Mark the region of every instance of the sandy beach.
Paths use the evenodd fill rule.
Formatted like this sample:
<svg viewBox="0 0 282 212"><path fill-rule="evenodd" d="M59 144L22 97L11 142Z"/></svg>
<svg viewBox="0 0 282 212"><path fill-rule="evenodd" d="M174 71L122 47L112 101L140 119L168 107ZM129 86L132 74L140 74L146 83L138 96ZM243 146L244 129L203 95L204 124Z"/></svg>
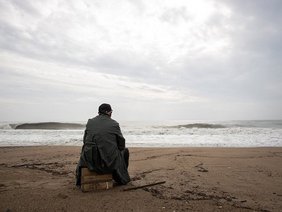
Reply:
<svg viewBox="0 0 282 212"><path fill-rule="evenodd" d="M0 211L7 211L172 211L282 211L282 148L130 148L130 163L129 170L132 180L127 186L116 186L111 190L83 193L75 185L75 169L80 153L80 147L50 146L42 146L38 147L0 147ZM127 188L161 181L167 181L163 184L131 191L122 191Z"/></svg>

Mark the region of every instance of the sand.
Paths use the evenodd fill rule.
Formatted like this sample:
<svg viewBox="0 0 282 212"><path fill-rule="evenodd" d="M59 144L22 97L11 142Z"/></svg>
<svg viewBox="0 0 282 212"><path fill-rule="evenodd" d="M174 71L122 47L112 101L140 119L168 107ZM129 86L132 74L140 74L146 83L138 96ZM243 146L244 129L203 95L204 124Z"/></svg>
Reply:
<svg viewBox="0 0 282 212"><path fill-rule="evenodd" d="M75 178L74 171L79 158L80 147L44 146L39 147L0 147L0 211L172 211L282 211L282 148L130 148L130 165L129 170L132 180L127 186L116 186L111 190L83 193L75 185ZM130 191L123 191L123 189L166 180L166 184Z"/></svg>

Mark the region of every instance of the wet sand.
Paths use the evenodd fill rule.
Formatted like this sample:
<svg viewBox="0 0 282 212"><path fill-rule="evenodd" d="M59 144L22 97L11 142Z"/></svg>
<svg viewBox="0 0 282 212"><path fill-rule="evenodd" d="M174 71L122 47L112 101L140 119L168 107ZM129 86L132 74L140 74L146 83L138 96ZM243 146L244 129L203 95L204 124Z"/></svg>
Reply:
<svg viewBox="0 0 282 212"><path fill-rule="evenodd" d="M130 163L129 170L132 180L127 186L116 186L111 190L83 193L75 186L75 168L79 158L80 147L44 146L39 147L0 147L0 211L172 211L282 211L282 148L143 148L130 148ZM161 181L167 181L163 184L131 191L122 191L127 188Z"/></svg>

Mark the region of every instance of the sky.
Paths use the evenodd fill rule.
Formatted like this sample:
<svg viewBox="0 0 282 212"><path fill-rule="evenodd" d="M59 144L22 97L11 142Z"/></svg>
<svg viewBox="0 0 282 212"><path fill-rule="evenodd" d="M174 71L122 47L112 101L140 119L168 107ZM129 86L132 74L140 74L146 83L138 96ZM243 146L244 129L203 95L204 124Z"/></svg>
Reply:
<svg viewBox="0 0 282 212"><path fill-rule="evenodd" d="M114 119L128 121L149 120L233 120L282 119L282 1L278 0L146 0L106 0L102 1L88 0L50 0L46 1L22 0L0 0L0 121L23 121L27 122L48 121L84 121L97 115L98 106L104 102L112 105Z"/></svg>

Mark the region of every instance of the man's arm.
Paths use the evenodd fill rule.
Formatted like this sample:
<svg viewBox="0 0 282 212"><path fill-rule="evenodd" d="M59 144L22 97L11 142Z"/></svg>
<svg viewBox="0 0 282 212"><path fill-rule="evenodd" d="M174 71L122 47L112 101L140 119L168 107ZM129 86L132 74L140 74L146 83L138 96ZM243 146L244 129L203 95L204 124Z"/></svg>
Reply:
<svg viewBox="0 0 282 212"><path fill-rule="evenodd" d="M116 126L116 134L118 149L120 150L124 150L125 148L125 139L122 134L120 129L119 124Z"/></svg>
<svg viewBox="0 0 282 212"><path fill-rule="evenodd" d="M84 132L83 141L84 145L85 143L85 142L87 134L87 130L85 130Z"/></svg>

